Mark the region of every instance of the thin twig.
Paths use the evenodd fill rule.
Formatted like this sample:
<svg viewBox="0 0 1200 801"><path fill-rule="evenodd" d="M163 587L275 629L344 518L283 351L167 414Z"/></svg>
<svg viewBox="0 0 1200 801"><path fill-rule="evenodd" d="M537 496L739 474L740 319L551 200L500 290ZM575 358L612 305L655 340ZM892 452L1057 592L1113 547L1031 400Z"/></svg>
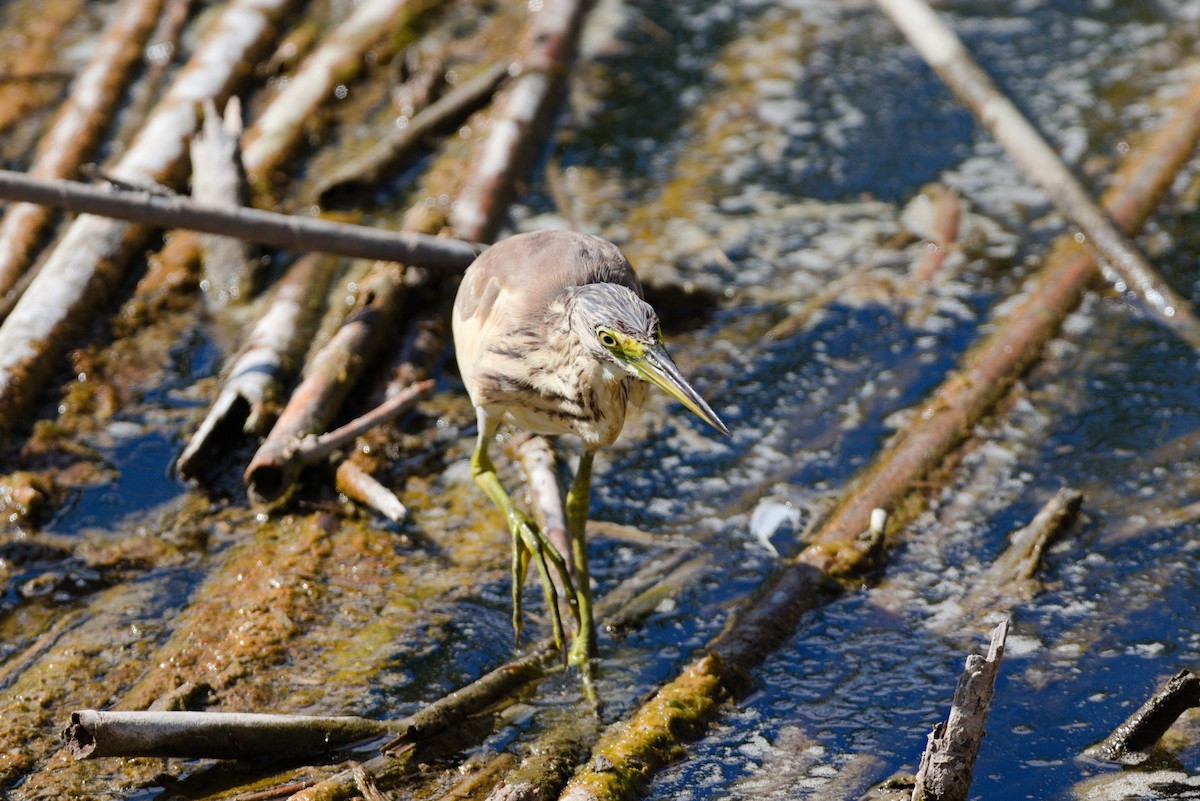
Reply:
<svg viewBox="0 0 1200 801"><path fill-rule="evenodd" d="M376 407L333 431L319 435L308 435L299 442L294 453L302 464L311 465L325 460L336 451L347 447L361 434L398 416L414 407L417 401L430 395L435 387L436 381L428 379L405 388Z"/></svg>

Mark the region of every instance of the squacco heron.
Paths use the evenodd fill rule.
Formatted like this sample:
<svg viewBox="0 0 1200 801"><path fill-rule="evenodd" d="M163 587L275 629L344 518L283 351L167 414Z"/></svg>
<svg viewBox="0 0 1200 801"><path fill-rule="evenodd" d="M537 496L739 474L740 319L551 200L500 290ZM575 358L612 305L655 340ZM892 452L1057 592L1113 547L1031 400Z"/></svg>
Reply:
<svg viewBox="0 0 1200 801"><path fill-rule="evenodd" d="M628 404L641 401L647 382L662 389L717 430L728 435L725 425L682 375L663 346L657 313L644 300L641 285L629 262L615 245L599 237L560 231L543 231L512 236L487 249L466 271L457 294L453 316L454 339L461 376L477 414L478 442L471 461L474 480L504 514L512 536L513 624L519 641L522 620L521 589L531 559L538 569L558 648L563 649L565 637L550 565L559 573L577 627L568 660L578 666L596 654L585 535L593 459L597 449L613 444L623 428ZM517 427L543 435L574 434L583 444L577 471L565 501L571 552L563 558L528 514L517 508L498 479L487 449L506 415Z"/></svg>

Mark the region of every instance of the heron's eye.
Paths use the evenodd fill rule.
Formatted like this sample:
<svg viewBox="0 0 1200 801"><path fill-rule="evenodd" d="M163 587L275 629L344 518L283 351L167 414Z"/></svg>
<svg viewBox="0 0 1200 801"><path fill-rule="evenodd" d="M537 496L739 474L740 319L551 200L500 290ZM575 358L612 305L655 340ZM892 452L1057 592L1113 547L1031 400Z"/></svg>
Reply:
<svg viewBox="0 0 1200 801"><path fill-rule="evenodd" d="M607 348L611 349L617 347L618 343L612 333L604 329L597 329L597 335L602 345Z"/></svg>

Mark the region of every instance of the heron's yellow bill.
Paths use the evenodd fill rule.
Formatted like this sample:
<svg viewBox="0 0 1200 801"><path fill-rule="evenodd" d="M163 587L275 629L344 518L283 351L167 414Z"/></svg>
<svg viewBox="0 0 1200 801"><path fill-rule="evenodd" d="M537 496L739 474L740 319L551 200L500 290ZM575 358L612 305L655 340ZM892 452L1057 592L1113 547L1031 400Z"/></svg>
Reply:
<svg viewBox="0 0 1200 801"><path fill-rule="evenodd" d="M729 431L717 415L683 376L665 349L661 344L645 348L641 358L631 359L630 363L643 379L660 388L722 434L728 435Z"/></svg>

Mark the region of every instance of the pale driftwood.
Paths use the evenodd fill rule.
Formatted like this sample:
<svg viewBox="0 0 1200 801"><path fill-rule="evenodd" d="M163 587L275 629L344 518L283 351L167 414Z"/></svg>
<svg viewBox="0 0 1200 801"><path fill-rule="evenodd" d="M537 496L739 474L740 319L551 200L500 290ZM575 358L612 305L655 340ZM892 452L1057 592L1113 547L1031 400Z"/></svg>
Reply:
<svg viewBox="0 0 1200 801"><path fill-rule="evenodd" d="M329 257L309 255L297 260L280 281L268 309L251 330L243 348L234 359L219 393L203 422L192 437L177 463L177 471L185 478L199 477L203 464L234 433L265 433L272 419L271 406L283 395L283 383L292 377L297 370L308 346L318 304L325 294L333 273Z"/></svg>
<svg viewBox="0 0 1200 801"><path fill-rule="evenodd" d="M0 170L0 199L36 203L72 211L167 228L179 228L224 235L298 252L315 251L352 257L387 260L438 269L461 271L483 250L482 246L459 240L401 231L387 231L368 227L247 208L227 209L199 204L183 196L164 196L151 193L93 186L73 181L35 179L23 173Z"/></svg>
<svg viewBox="0 0 1200 801"><path fill-rule="evenodd" d="M1200 677L1187 670L1182 670L1165 683L1162 687L1101 743L1088 750L1088 755L1118 762L1136 762L1144 760L1147 752L1151 750L1175 721L1188 709L1200 707Z"/></svg>
<svg viewBox="0 0 1200 801"><path fill-rule="evenodd" d="M1056 153L972 58L961 42L924 0L876 0L928 63L1022 168L1040 184L1059 211L1080 228L1090 247L1096 251L1102 271L1118 291L1136 291L1148 313L1196 349L1200 349L1200 324L1186 300L1179 296L1153 268L1137 246L1119 228L1059 158Z"/></svg>
<svg viewBox="0 0 1200 801"><path fill-rule="evenodd" d="M324 347L310 360L301 383L294 392L269 434L252 459L244 474L249 497L258 504L276 500L289 490L305 463L295 456L298 444L305 436L325 432L353 385L381 345L381 332L394 328L403 296L402 266L379 261L359 285L358 306Z"/></svg>
<svg viewBox="0 0 1200 801"><path fill-rule="evenodd" d="M431 137L446 132L486 103L509 74L510 64L502 63L493 66L472 79L456 86L432 104L414 115L404 128L389 130L388 134L364 153L343 166L321 182L316 191L317 198L324 203L336 196L367 190L388 179L396 169L422 148L427 146Z"/></svg>
<svg viewBox="0 0 1200 801"><path fill-rule="evenodd" d="M198 204L234 209L245 206L248 200L245 175L242 167L240 143L243 127L240 101L234 96L227 102L223 116L217 113L215 104L209 99L204 102L205 118L201 129L192 139L190 145L191 169L191 196ZM202 274L200 285L210 308L217 309L249 299L253 285L253 255L250 245L242 240L224 235L207 234L200 237Z"/></svg>
<svg viewBox="0 0 1200 801"><path fill-rule="evenodd" d="M68 753L76 759L108 757L176 757L232 759L278 759L281 754L294 755L324 753L357 742L387 735L396 730L394 724L350 716L327 717L319 716L209 712L133 712L82 710L72 713L70 723L63 734Z"/></svg>
<svg viewBox="0 0 1200 801"><path fill-rule="evenodd" d="M412 5L408 0L364 0L303 62L281 91L248 130L244 142L244 164L252 183L269 178L291 153L305 133L305 126L322 104L328 101L337 85L353 78L363 67L363 54L372 44L389 35Z"/></svg>
<svg viewBox="0 0 1200 801"><path fill-rule="evenodd" d="M44 137L40 140L30 174L39 178L69 178L94 149L102 132L119 107L118 101L133 71L141 62L142 46L154 26L162 5L162 0L125 0L97 44L88 63L72 83L69 94ZM8 208L0 225L0 297L9 292L32 261L36 248L46 233L53 218L52 209L37 204L19 203Z"/></svg>
<svg viewBox="0 0 1200 801"><path fill-rule="evenodd" d="M726 694L745 691L747 673L791 634L802 613L836 597L842 587L830 578L857 576L872 568L878 554L878 539L864 536L876 508L897 509L986 413L1033 360L1075 306L1096 271L1091 252L1072 242L1060 242L1031 286L1024 300L996 325L994 332L965 355L961 372L950 376L921 407L922 411L863 472L813 534L812 543L765 587L759 596L696 661L660 690L659 695L677 702L675 706L642 707L628 719L608 727L592 754L603 756L603 770L582 766L566 789L572 799L632 799L652 772L667 763L679 742L697 733L696 720L709 720ZM1192 151L1200 134L1200 86L1198 82L1105 203L1125 230L1137 230Z"/></svg>
<svg viewBox="0 0 1200 801"><path fill-rule="evenodd" d="M498 101L491 132L472 160L465 183L451 212L450 224L457 236L475 241L492 241L502 223L517 181L524 176L535 154L551 129L550 118L565 86L566 77L575 59L584 16L592 4L586 0L546 0L534 10L523 37L520 70L505 90L502 100Z"/></svg>
<svg viewBox="0 0 1200 801"><path fill-rule="evenodd" d="M143 232L125 223L86 214L74 220L0 328L0 432L8 432L31 405L40 386L58 362L59 355L123 275L124 268ZM124 180L153 182L165 179L182 165L186 141L196 128L198 106L206 97L222 102L242 76L245 60L276 33L275 23L284 17L293 0L233 0L215 21L213 27L157 106L140 134L118 161L113 171ZM44 197L25 196L6 199L43 202ZM7 172L6 178L18 177L23 184L38 180ZM47 181L34 184L45 194Z"/></svg>
<svg viewBox="0 0 1200 801"><path fill-rule="evenodd" d="M974 762L985 733L984 727L992 699L1010 622L1006 618L993 630L988 656L969 655L958 683L947 721L935 727L931 733L918 770L912 796L913 801L966 801L972 777Z"/></svg>

